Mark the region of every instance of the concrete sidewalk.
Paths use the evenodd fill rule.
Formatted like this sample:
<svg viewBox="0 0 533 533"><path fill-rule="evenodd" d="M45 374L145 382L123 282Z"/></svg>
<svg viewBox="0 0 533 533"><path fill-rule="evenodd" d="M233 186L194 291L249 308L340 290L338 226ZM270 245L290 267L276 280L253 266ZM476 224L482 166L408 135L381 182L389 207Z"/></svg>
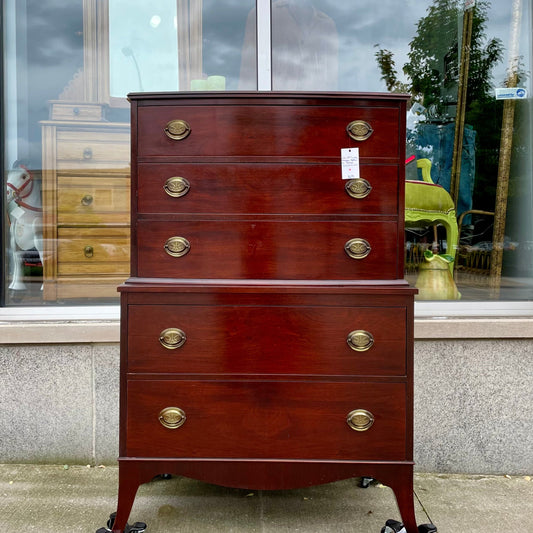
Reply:
<svg viewBox="0 0 533 533"><path fill-rule="evenodd" d="M147 533L259 532L264 533L297 532L330 533L379 533L388 518L400 519L393 494L389 488L375 484L366 489L359 488L356 480L348 480L306 489L285 491L250 491L224 488L173 476L169 481L159 479L140 487L129 522L142 521L148 524ZM42 533L93 533L105 525L110 513L115 510L118 478L118 469L114 467L15 465L0 465L0 533L25 533L34 531ZM416 508L418 524L433 522L441 533L500 533L533 531L533 481L528 477L440 475L416 474L415 479Z"/></svg>

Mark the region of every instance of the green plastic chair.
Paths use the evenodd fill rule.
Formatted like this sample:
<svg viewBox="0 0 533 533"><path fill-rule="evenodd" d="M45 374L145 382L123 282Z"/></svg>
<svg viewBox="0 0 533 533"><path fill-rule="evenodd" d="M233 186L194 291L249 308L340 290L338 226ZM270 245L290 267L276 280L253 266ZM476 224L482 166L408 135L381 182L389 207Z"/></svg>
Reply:
<svg viewBox="0 0 533 533"><path fill-rule="evenodd" d="M445 227L447 238L447 253L454 259L448 264L453 275L455 257L458 244L458 227L454 202L448 192L440 185L433 183L431 176L431 161L427 159L419 159L416 166L421 169L423 181L417 180L405 180L405 227L435 226L440 224Z"/></svg>

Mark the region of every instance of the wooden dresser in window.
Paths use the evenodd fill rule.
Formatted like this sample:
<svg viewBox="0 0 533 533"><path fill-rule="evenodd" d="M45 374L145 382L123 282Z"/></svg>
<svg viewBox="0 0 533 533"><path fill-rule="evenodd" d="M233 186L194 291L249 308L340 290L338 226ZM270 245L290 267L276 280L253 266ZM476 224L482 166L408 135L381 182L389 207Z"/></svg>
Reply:
<svg viewBox="0 0 533 533"><path fill-rule="evenodd" d="M117 285L123 282L129 275L130 230L129 226L130 170L129 166L130 148L129 124L108 122L102 119L102 106L84 103L59 102L51 104L51 120L42 122L43 170L43 211L44 273L43 296L45 300L58 300L74 298L115 297Z"/></svg>
<svg viewBox="0 0 533 533"><path fill-rule="evenodd" d="M132 236L131 277L121 288L121 403L119 504L113 531L123 532L138 486L160 473L174 473L217 484L258 490L296 488L359 476L374 477L394 490L408 533L416 533L412 488L413 372L413 291L403 279L405 97L400 95L258 93L130 94L132 110ZM360 177L342 179L341 148L359 148Z"/></svg>

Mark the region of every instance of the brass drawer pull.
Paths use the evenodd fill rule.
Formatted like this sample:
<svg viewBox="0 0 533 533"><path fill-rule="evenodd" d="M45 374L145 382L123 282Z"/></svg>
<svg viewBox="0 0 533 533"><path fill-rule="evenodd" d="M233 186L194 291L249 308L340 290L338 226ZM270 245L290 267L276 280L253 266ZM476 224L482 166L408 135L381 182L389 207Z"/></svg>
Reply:
<svg viewBox="0 0 533 533"><path fill-rule="evenodd" d="M373 425L374 421L374 416L369 411L362 409L357 409L350 412L347 416L346 422L351 429L361 432L366 431Z"/></svg>
<svg viewBox="0 0 533 533"><path fill-rule="evenodd" d="M182 140L186 138L191 132L191 128L189 124L184 120L173 120L168 122L164 130L165 134L172 140Z"/></svg>
<svg viewBox="0 0 533 533"><path fill-rule="evenodd" d="M190 250L190 244L188 240L182 237L174 236L167 240L164 246L166 253L173 257L181 257L187 254Z"/></svg>
<svg viewBox="0 0 533 533"><path fill-rule="evenodd" d="M85 160L89 160L93 158L93 151L91 147L88 147L84 149L83 154L83 159Z"/></svg>
<svg viewBox="0 0 533 533"><path fill-rule="evenodd" d="M363 259L369 255L371 251L371 247L368 241L364 239L360 238L355 238L346 242L345 247L345 251L350 258L358 260Z"/></svg>
<svg viewBox="0 0 533 533"><path fill-rule="evenodd" d="M94 248L91 246L86 246L84 249L84 253L85 257L90 258L92 258L94 255Z"/></svg>
<svg viewBox="0 0 533 533"><path fill-rule="evenodd" d="M175 349L179 348L184 345L187 339L184 331L180 329L176 328L167 328L161 332L159 337L159 341L164 348L169 349Z"/></svg>
<svg viewBox="0 0 533 533"><path fill-rule="evenodd" d="M188 193L190 189L190 185L189 181L185 178L181 177L172 177L167 179L164 185L164 189L167 194L172 197L180 197L184 196Z"/></svg>
<svg viewBox="0 0 533 533"><path fill-rule="evenodd" d="M351 349L355 350L360 352L369 350L374 344L374 340L373 336L370 332L362 330L354 330L348 334L347 343Z"/></svg>
<svg viewBox="0 0 533 533"><path fill-rule="evenodd" d="M90 206L93 202L94 199L93 196L88 194L89 195L86 195L82 198L81 203L84 206Z"/></svg>
<svg viewBox="0 0 533 533"><path fill-rule="evenodd" d="M348 181L345 186L345 190L350 197L357 199L363 199L367 197L370 193L372 189L371 184L366 180L361 178L357 178Z"/></svg>
<svg viewBox="0 0 533 533"><path fill-rule="evenodd" d="M370 124L365 121L361 120L356 120L351 122L347 125L346 130L349 136L353 139L357 141L364 141L368 139L372 134L374 130L372 128Z"/></svg>
<svg viewBox="0 0 533 533"><path fill-rule="evenodd" d="M186 420L186 416L185 412L181 409L176 407L167 407L160 412L158 418L161 424L165 427L169 429L176 429L180 427L184 424Z"/></svg>

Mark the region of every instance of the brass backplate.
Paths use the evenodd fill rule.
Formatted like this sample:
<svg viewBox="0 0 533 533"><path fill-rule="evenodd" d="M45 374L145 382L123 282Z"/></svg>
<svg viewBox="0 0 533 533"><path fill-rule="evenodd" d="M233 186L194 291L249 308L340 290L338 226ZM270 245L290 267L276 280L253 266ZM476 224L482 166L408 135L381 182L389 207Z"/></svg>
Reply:
<svg viewBox="0 0 533 533"><path fill-rule="evenodd" d="M184 196L188 193L190 189L190 185L189 181L185 178L181 177L171 177L166 180L164 185L164 189L167 194L172 197L180 197Z"/></svg>
<svg viewBox="0 0 533 533"><path fill-rule="evenodd" d="M349 123L346 128L348 135L353 139L357 141L365 141L371 136L374 131L369 123L365 121L361 120L356 120Z"/></svg>
<svg viewBox="0 0 533 533"><path fill-rule="evenodd" d="M348 181L345 186L345 189L348 195L356 199L363 199L367 197L370 193L372 189L371 184L366 180L362 178L357 178Z"/></svg>
<svg viewBox="0 0 533 533"><path fill-rule="evenodd" d="M158 418L161 424L165 427L169 429L176 429L180 427L184 424L186 420L186 416L185 412L181 409L176 407L167 407L160 412Z"/></svg>
<svg viewBox="0 0 533 533"><path fill-rule="evenodd" d="M354 430L360 432L367 431L373 425L374 421L374 416L368 411L364 409L357 409L350 412L347 416L346 421L349 427Z"/></svg>
<svg viewBox="0 0 533 533"><path fill-rule="evenodd" d="M173 257L181 257L187 254L190 250L190 244L188 240L182 237L177 236L173 236L167 240L164 246L166 253Z"/></svg>
<svg viewBox="0 0 533 533"><path fill-rule="evenodd" d="M370 332L362 330L354 330L348 334L347 343L351 349L361 352L369 350L373 346L374 342L373 336Z"/></svg>
<svg viewBox="0 0 533 533"><path fill-rule="evenodd" d="M182 140L186 138L191 132L191 127L185 120L177 119L168 122L164 130L165 134L172 140Z"/></svg>
<svg viewBox="0 0 533 533"><path fill-rule="evenodd" d="M178 328L167 328L160 333L159 340L162 346L168 349L175 349L179 348L184 345L187 339L186 335L184 331Z"/></svg>
<svg viewBox="0 0 533 533"><path fill-rule="evenodd" d="M368 241L364 239L360 238L355 238L346 242L345 247L345 251L350 258L359 260L363 259L369 255L371 251L371 247Z"/></svg>

